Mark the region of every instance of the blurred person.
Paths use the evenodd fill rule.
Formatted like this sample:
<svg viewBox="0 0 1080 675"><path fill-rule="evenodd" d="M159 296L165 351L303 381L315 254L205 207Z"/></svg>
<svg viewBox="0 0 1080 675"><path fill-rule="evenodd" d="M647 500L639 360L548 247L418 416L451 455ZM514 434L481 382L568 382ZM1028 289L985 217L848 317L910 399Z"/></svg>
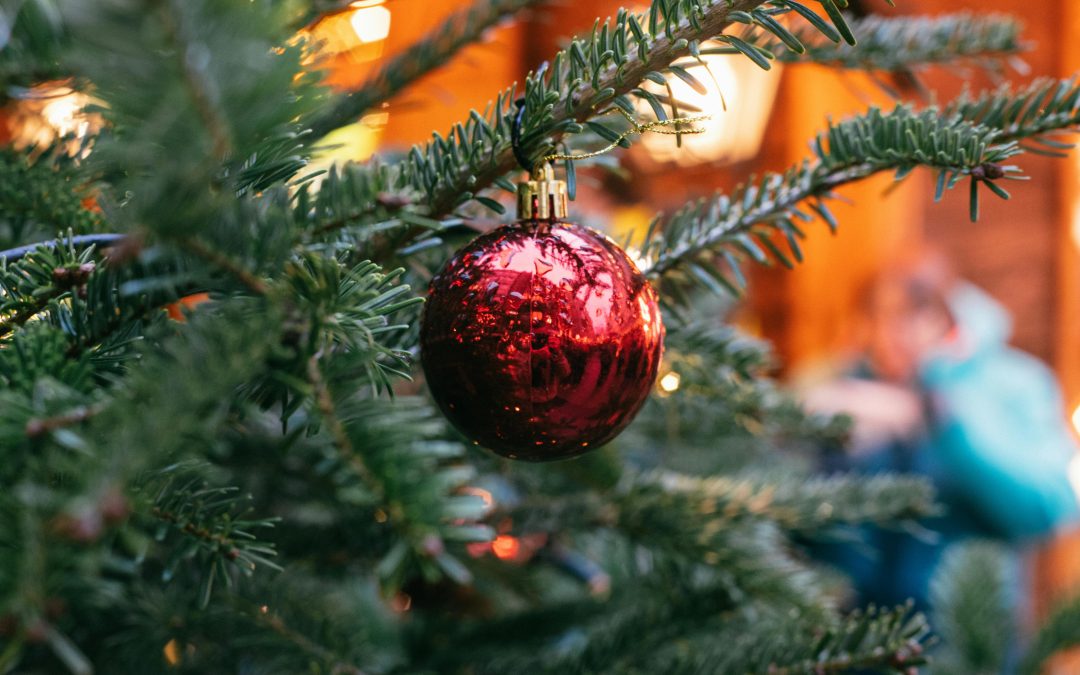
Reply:
<svg viewBox="0 0 1080 675"><path fill-rule="evenodd" d="M826 545L815 553L850 574L860 603L895 605L912 598L920 609L929 610L929 583L946 548L965 538L988 537L1014 544L1017 550L1076 520L1080 510L1066 470L1077 449L1066 426L1059 388L1050 370L1036 358L1007 345L1012 323L1003 307L977 287L955 278L943 256L923 253L890 266L867 286L860 299L859 350L842 377L807 390L806 407L817 412L850 414L854 422L851 445L824 453L825 471L918 474L933 482L943 514L920 524L928 530L920 534L865 528L863 546ZM1023 588L1018 567L1015 590Z"/></svg>

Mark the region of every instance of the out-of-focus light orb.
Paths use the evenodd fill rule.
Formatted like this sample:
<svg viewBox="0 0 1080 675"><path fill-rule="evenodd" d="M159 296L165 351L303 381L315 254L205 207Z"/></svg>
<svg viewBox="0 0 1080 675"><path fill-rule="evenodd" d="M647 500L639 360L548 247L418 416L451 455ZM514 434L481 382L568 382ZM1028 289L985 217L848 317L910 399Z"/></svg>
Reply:
<svg viewBox="0 0 1080 675"><path fill-rule="evenodd" d="M391 13L383 4L383 0L366 0L362 2L355 2L350 6L356 9L351 14L350 23L358 39L365 44L383 40L389 35L391 20Z"/></svg>
<svg viewBox="0 0 1080 675"><path fill-rule="evenodd" d="M681 376L676 372L672 371L664 375L659 381L659 386L662 391L669 394L678 390L681 382Z"/></svg>
<svg viewBox="0 0 1080 675"><path fill-rule="evenodd" d="M709 162L735 163L753 158L759 151L781 77L781 65L773 63L771 70L765 71L742 55L702 55L705 66L691 67L690 71L706 90L702 94L684 81L674 76L667 78L671 93L678 102L695 107L701 112L679 111L683 115L710 115L710 119L695 123L704 133L682 136L681 147L671 135L645 134L641 142L655 160L685 166ZM668 88L651 82L645 87L658 96L668 97ZM651 108L642 100L638 106L642 115L652 115Z"/></svg>
<svg viewBox="0 0 1080 675"><path fill-rule="evenodd" d="M11 144L17 151L35 147L43 149L49 147L58 141L63 141L70 155L87 152L83 139L96 133L104 123L101 114L84 112L87 106L96 103L90 96L74 89L66 82L45 82L27 90L5 110L5 119L11 135Z"/></svg>
<svg viewBox="0 0 1080 675"><path fill-rule="evenodd" d="M491 543L491 549L495 556L502 560L512 560L516 558L520 551L520 542L517 538L510 535L498 535Z"/></svg>

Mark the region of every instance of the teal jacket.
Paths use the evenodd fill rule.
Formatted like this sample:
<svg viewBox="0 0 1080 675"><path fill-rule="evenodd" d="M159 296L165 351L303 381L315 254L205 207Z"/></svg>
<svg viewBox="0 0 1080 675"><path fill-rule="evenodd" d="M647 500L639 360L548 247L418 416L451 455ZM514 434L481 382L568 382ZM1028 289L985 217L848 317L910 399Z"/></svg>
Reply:
<svg viewBox="0 0 1080 675"><path fill-rule="evenodd" d="M960 285L948 299L958 327L958 348L930 359L921 370L919 383L927 403L928 432L918 440L893 444L852 460L842 453L830 456L829 469L867 473L900 472L919 474L932 480L945 511L941 516L923 523L931 535L918 537L901 532L870 529L863 531L865 547L835 546L821 548L822 556L851 573L861 601L894 604L910 598L927 610L929 582L946 547L968 537L990 537L1017 544L1044 538L1077 520L1080 508L1068 478L1068 466L1077 449L1066 425L1059 389L1051 371L1037 359L1006 345L1012 325L1003 307L974 286Z"/></svg>

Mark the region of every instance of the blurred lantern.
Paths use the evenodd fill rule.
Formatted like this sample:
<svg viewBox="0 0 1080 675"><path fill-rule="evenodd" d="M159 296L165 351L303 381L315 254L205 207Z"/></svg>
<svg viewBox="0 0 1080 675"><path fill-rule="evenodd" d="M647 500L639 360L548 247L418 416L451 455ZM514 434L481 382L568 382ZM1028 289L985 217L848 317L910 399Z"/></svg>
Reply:
<svg viewBox="0 0 1080 675"><path fill-rule="evenodd" d="M682 147L677 146L675 137L667 135L645 134L640 141L653 158L661 162L673 162L683 167L708 162L735 163L753 158L759 150L776 95L781 73L781 65L774 63L771 70L766 72L742 55L701 55L705 66L698 66L691 71L704 89L703 93L681 79L673 77L667 81L676 102L695 107L712 118L696 125L705 129L704 133L682 137ZM668 88L650 82L647 87L652 93L667 97ZM642 100L640 109L643 114L651 115L651 108Z"/></svg>
<svg viewBox="0 0 1080 675"><path fill-rule="evenodd" d="M104 123L100 114L84 111L86 107L97 102L89 96L72 88L67 81L54 81L39 84L22 91L0 114L6 133L7 141L17 150L35 147L43 149L49 147L58 141L62 141L68 154L73 156L80 153L85 154L87 149L84 139L98 131Z"/></svg>

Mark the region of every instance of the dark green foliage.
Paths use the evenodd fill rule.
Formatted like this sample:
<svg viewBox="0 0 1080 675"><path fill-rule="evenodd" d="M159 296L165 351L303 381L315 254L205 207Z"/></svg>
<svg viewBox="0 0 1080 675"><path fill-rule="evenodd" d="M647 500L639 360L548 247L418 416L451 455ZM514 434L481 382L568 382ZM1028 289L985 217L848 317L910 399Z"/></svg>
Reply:
<svg viewBox="0 0 1080 675"><path fill-rule="evenodd" d="M1024 51L1020 22L1008 16L964 13L934 17L873 15L850 21L852 32L859 37L856 46L839 45L815 31L800 30L784 33L782 27L772 26L766 13L754 10L754 23L773 34L755 44L785 62L813 62L841 68L875 71L907 71L929 65L973 61L992 70L1000 70L1002 57L1018 55ZM734 49L707 50L711 53L735 53Z"/></svg>
<svg viewBox="0 0 1080 675"><path fill-rule="evenodd" d="M100 230L102 219L98 213L88 208L84 202L93 195L88 185L84 184L77 166L54 149L35 159L7 148L0 150L0 248L9 249L23 243L46 239L68 231L79 234Z"/></svg>
<svg viewBox="0 0 1080 675"><path fill-rule="evenodd" d="M946 554L931 588L935 606L934 625L944 644L934 655L932 673L956 675L988 675L1005 672L1007 664L1007 651L1016 632L1013 601L1009 596L1011 585L1010 575L1017 574L1007 550L994 542L974 542L957 545Z"/></svg>
<svg viewBox="0 0 1080 675"><path fill-rule="evenodd" d="M806 559L795 541L830 536L863 523L902 528L936 512L928 485L904 477L808 479L798 449L843 443L844 421L809 416L770 379L767 350L722 325L695 320L707 312L689 286L735 289L740 259L798 261L799 225L815 213L835 227L824 202L838 186L878 171L933 167L946 188L965 178L994 192L1019 169L1003 165L1029 148L1059 148L1051 133L1077 126L1077 87L1051 81L923 111L904 106L835 123L819 137L813 161L659 219L643 250L670 310L666 370L680 375L680 389L650 403L637 423L612 445L573 462L540 466L507 463L461 443L414 384L421 287L455 244L475 235L463 220L494 188L513 190L509 124L517 95L524 95L524 147L529 158L614 138L639 98L665 119L687 110L640 87L673 76L697 85L696 56L719 47L769 66L762 31L809 59L869 69L1012 54L1016 27L1007 21L949 17L924 24L848 22L836 0L656 0L643 15L620 11L477 114L402 158L334 168L318 184L303 172L319 131L343 124L432 69L500 18L532 3L527 0L485 0L431 34L414 55L389 62L364 91L335 100L299 67L304 45L288 42L295 29L344 4L335 0L26 0L1 16L14 30L0 57L6 86L63 74L100 99L107 124L78 163L45 149L0 155L0 239L5 247L51 241L0 267L0 669L35 673L772 672L900 671L921 664L926 623L903 609L843 614L834 607L841 583ZM487 544L496 533L516 537L523 560L499 560ZM123 235L106 250L76 245L72 234L106 231ZM208 299L168 319L166 306L195 292ZM868 33L861 51L844 52L862 30ZM776 18L787 12L801 28L786 28ZM1043 653L1061 643L1049 632ZM102 211L82 208L91 195Z"/></svg>
<svg viewBox="0 0 1080 675"><path fill-rule="evenodd" d="M61 52L68 42L56 0L27 0L23 2L6 2L0 5L0 26L4 26L4 38L0 42L0 105L8 102L12 93L36 83L69 75L60 64Z"/></svg>

